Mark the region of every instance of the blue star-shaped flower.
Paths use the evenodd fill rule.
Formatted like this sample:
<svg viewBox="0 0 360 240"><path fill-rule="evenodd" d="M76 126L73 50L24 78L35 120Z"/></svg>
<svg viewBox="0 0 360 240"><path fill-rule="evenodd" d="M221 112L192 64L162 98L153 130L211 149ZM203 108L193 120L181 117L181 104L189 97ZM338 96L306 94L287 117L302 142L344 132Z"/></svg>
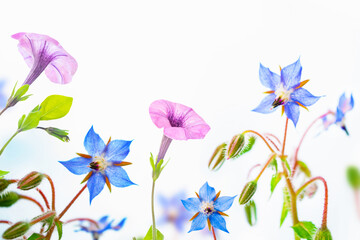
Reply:
<svg viewBox="0 0 360 240"><path fill-rule="evenodd" d="M106 145L98 134L94 132L93 128L92 126L85 137L84 144L85 148L89 154L77 154L81 157L74 158L68 161L59 162L62 164L71 172L75 174L80 175L88 173L83 182L88 181L87 183L90 195L90 205L94 197L95 197L104 189L105 182L111 192L111 184L117 187L126 187L134 184L129 178L126 172L122 167L131 164L131 163L123 161L129 153L129 147L132 141L116 140L111 141L111 137Z"/></svg>
<svg viewBox="0 0 360 240"><path fill-rule="evenodd" d="M222 216L229 216L223 212L227 210L232 206L233 201L236 196L232 197L219 197L220 191L215 195L215 189L209 186L207 182L200 188L199 195L196 192L197 198L189 198L186 200L182 200L184 207L195 214L190 220L192 223L191 228L189 232L203 229L206 225L206 221L208 224L209 230L213 227L228 233L225 220Z"/></svg>
<svg viewBox="0 0 360 240"><path fill-rule="evenodd" d="M305 108L312 105L317 102L320 97L314 96L304 88L301 88L310 80L307 80L300 82L301 77L302 67L300 63L300 58L294 63L289 65L282 69L280 76L266 68L260 63L259 75L261 83L266 87L270 88L270 91L264 92L269 94L262 101L253 111L261 113L272 113L278 106L282 106L282 111L285 112L287 117L292 120L295 126L298 121L300 112L298 107L300 106Z"/></svg>
<svg viewBox="0 0 360 240"><path fill-rule="evenodd" d="M97 221L97 225L91 222L90 223L89 225L80 225L80 229L76 231L84 231L92 234L94 240L96 240L100 238L100 235L106 231L110 230L114 230L117 231L121 229L125 223L126 219L127 218L123 218L117 225L113 226L112 225L112 224L114 220L108 221L108 216L103 216L103 217L98 220L100 221Z"/></svg>

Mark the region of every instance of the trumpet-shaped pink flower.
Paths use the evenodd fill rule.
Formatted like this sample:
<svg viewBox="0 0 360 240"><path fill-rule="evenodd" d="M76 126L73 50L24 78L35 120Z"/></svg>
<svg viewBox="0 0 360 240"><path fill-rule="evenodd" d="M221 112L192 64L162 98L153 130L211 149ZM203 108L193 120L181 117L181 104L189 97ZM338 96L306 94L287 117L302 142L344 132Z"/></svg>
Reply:
<svg viewBox="0 0 360 240"><path fill-rule="evenodd" d="M150 105L149 110L150 116L155 125L159 128L164 128L164 135L172 139L178 140L199 139L203 139L210 129L210 127L193 109L186 106L178 103L174 103L166 100L157 100Z"/></svg>
<svg viewBox="0 0 360 240"><path fill-rule="evenodd" d="M44 70L47 77L54 83L65 84L70 82L77 69L77 63L75 59L63 49L61 45L54 39L48 36L34 33L25 33L22 32L12 35L13 38L19 41L18 48L28 66L32 69L31 70L23 84L31 85Z"/></svg>

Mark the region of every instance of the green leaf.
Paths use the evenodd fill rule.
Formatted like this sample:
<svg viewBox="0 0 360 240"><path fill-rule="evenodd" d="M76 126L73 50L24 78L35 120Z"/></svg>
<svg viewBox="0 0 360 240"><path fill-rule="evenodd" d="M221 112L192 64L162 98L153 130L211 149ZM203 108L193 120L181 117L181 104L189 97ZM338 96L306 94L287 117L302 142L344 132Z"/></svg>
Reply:
<svg viewBox="0 0 360 240"><path fill-rule="evenodd" d="M58 221L55 221L55 224L57 228L59 239L60 240L62 237L62 232L63 234L62 227L62 222Z"/></svg>
<svg viewBox="0 0 360 240"><path fill-rule="evenodd" d="M276 174L278 171L278 163L276 159L276 157L274 157L272 161L269 163L269 167L270 167L274 170L275 169Z"/></svg>
<svg viewBox="0 0 360 240"><path fill-rule="evenodd" d="M155 167L153 155L154 154L150 153L151 154L150 159L150 163L154 172L155 172Z"/></svg>
<svg viewBox="0 0 360 240"><path fill-rule="evenodd" d="M300 169L300 171L302 171L306 176L310 178L311 176L311 172L310 170L305 163L301 161L297 161L298 165Z"/></svg>
<svg viewBox="0 0 360 240"><path fill-rule="evenodd" d="M153 240L153 236L152 227L151 225L145 237L144 236L144 240ZM157 229L156 230L156 240L163 240L164 238L163 234Z"/></svg>
<svg viewBox="0 0 360 240"><path fill-rule="evenodd" d="M281 227L283 223L287 216L290 209L290 195L286 186L285 188L284 186L283 191L283 199L284 201L282 210L281 214L280 223L280 227Z"/></svg>
<svg viewBox="0 0 360 240"><path fill-rule="evenodd" d="M256 224L257 220L257 216L256 205L254 201L252 200L250 200L245 206L245 211L247 219L248 222L250 226L252 226Z"/></svg>
<svg viewBox="0 0 360 240"><path fill-rule="evenodd" d="M2 179L5 175L9 173L8 171L4 171L0 170L0 179Z"/></svg>
<svg viewBox="0 0 360 240"><path fill-rule="evenodd" d="M282 177L282 174L281 173L277 173L273 175L272 174L271 185L271 196L272 194L275 189L277 185L280 181Z"/></svg>
<svg viewBox="0 0 360 240"><path fill-rule="evenodd" d="M294 231L299 237L303 239L311 240L313 239L313 235L315 235L317 229L315 225L311 222L307 221L303 221L298 223L293 226L292 227Z"/></svg>
<svg viewBox="0 0 360 240"><path fill-rule="evenodd" d="M356 189L360 188L360 172L357 167L353 166L349 166L347 169L347 178L349 183L352 188Z"/></svg>
<svg viewBox="0 0 360 240"><path fill-rule="evenodd" d="M18 121L18 128L19 130L26 116L24 113L22 116Z"/></svg>
<svg viewBox="0 0 360 240"><path fill-rule="evenodd" d="M240 156L250 151L255 143L256 139L256 137L254 136L250 136L247 141L246 145L241 151L239 155Z"/></svg>
<svg viewBox="0 0 360 240"><path fill-rule="evenodd" d="M15 98L19 101L23 95L25 95L29 88L29 85L25 84L26 85L21 86L16 92L14 96L14 98Z"/></svg>
<svg viewBox="0 0 360 240"><path fill-rule="evenodd" d="M48 96L41 104L40 107L41 115L40 120L49 120L58 119L64 117L70 110L72 104L73 98L60 95L50 95L52 96Z"/></svg>
<svg viewBox="0 0 360 240"><path fill-rule="evenodd" d="M284 156L280 158L282 162L284 162L286 167L289 172L289 175L291 175L291 169L289 164L287 160L287 158L288 157Z"/></svg>
<svg viewBox="0 0 360 240"><path fill-rule="evenodd" d="M41 235L37 233L33 233L28 239L29 240L37 240L44 239L44 236Z"/></svg>
<svg viewBox="0 0 360 240"><path fill-rule="evenodd" d="M39 123L41 115L41 112L39 111L32 111L27 115L25 119L24 118L23 120L24 116L19 120L18 124L18 126L21 121L21 124L19 128L17 129L20 131L24 131L32 129L37 127Z"/></svg>

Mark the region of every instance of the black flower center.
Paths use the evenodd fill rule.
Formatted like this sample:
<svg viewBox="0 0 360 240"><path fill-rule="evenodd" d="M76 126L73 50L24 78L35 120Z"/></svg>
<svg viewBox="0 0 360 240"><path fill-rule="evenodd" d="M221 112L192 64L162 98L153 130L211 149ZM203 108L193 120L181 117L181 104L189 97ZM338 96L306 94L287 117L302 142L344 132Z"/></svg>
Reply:
<svg viewBox="0 0 360 240"><path fill-rule="evenodd" d="M210 215L212 213L213 213L214 210L212 208L208 207L207 206L204 210L205 214Z"/></svg>

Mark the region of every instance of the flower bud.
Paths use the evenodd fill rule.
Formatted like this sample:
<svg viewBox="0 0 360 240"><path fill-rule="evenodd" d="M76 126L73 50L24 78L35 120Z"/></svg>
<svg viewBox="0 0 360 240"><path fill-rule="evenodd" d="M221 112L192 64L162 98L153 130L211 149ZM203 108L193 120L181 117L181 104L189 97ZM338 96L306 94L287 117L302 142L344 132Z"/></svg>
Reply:
<svg viewBox="0 0 360 240"><path fill-rule="evenodd" d="M57 128L51 127L46 128L45 130L48 134L53 136L59 139L64 142L69 142L70 140L70 138L68 136L68 130L62 130Z"/></svg>
<svg viewBox="0 0 360 240"><path fill-rule="evenodd" d="M13 182L6 179L0 179L0 193L4 191L12 182L13 184Z"/></svg>
<svg viewBox="0 0 360 240"><path fill-rule="evenodd" d="M16 203L19 200L20 196L15 192L8 192L1 195L0 196L0 207L9 207Z"/></svg>
<svg viewBox="0 0 360 240"><path fill-rule="evenodd" d="M330 232L327 227L323 228L319 228L317 232L316 233L314 240L332 240L332 237Z"/></svg>
<svg viewBox="0 0 360 240"><path fill-rule="evenodd" d="M34 188L38 186L41 182L44 176L44 175L38 172L34 171L33 171L21 179L19 181L17 185L18 188L22 190L29 190Z"/></svg>
<svg viewBox="0 0 360 240"><path fill-rule="evenodd" d="M230 142L229 147L228 145L227 155L227 159L234 158L238 157L240 153L244 146L245 142L245 138L243 134L238 134L234 136Z"/></svg>
<svg viewBox="0 0 360 240"><path fill-rule="evenodd" d="M30 228L30 224L27 222L18 222L14 224L5 231L2 236L4 240L5 239L13 239L21 236L25 234L29 229Z"/></svg>
<svg viewBox="0 0 360 240"><path fill-rule="evenodd" d="M255 181L251 181L246 184L240 195L239 200L240 205L246 204L252 197L256 191L257 187L257 181L253 180Z"/></svg>
<svg viewBox="0 0 360 240"><path fill-rule="evenodd" d="M247 219L248 222L250 226L252 226L256 224L257 220L256 204L255 203L253 200L250 200L245 206L245 212Z"/></svg>
<svg viewBox="0 0 360 240"><path fill-rule="evenodd" d="M225 149L227 144L225 143L223 143L217 147L214 152L210 159L210 160L208 165L209 169L213 161L215 162L212 168L212 170L216 169L218 166L218 170L224 162L225 160L225 153L226 149Z"/></svg>

